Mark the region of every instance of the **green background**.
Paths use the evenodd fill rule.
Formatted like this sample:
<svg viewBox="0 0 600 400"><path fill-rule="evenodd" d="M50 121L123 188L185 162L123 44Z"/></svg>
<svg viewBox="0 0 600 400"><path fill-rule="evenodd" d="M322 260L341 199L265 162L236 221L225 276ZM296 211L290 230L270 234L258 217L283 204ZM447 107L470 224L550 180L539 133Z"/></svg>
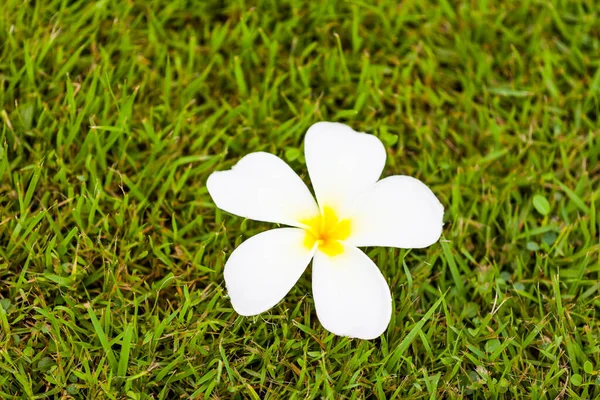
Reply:
<svg viewBox="0 0 600 400"><path fill-rule="evenodd" d="M177 398L592 398L600 395L599 321L600 283L598 216L600 185L600 26L595 1L354 1L338 2L302 1L42 1L2 0L0 30L0 398L172 399ZM318 322L311 296L310 269L281 304L258 317L244 318L233 312L223 285L223 265L231 251L245 239L273 225L244 220L216 210L204 185L210 172L228 168L248 152L267 151L279 155L306 179L302 145L306 128L320 120L340 121L381 138L388 152L384 175L403 174L417 177L431 187L446 208L444 238L426 250L366 249L391 285L395 314L383 337L369 342L330 335Z"/></svg>

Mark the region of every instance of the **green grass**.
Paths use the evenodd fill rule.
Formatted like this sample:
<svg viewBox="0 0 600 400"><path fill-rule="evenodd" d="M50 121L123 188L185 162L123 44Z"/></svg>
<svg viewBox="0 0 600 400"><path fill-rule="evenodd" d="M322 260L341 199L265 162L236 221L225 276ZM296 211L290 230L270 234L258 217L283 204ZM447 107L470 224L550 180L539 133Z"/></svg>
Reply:
<svg viewBox="0 0 600 400"><path fill-rule="evenodd" d="M594 1L470 1L353 1L341 2L265 1L197 2L162 0L144 2L3 0L0 21L0 398L104 398L108 399L239 398L597 398L600 394L600 123L600 11ZM279 155L306 178L301 141L308 126L320 120L340 121L380 137L388 149L385 173L417 176L432 188L446 207L444 239L425 250L366 249L391 285L395 312L386 334L374 341L352 340L328 334L317 321L311 293L310 269L283 302L265 314L252 318L239 317L231 308L223 282L223 266L230 252L244 240L273 226L241 219L215 209L204 185L211 171L228 168L250 151L268 151Z"/></svg>

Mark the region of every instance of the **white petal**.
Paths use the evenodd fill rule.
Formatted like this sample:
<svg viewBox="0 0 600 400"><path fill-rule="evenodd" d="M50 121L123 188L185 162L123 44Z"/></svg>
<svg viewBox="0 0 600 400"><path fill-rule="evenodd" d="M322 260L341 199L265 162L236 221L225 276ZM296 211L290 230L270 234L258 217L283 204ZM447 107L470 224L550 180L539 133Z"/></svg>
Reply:
<svg viewBox="0 0 600 400"><path fill-rule="evenodd" d="M339 214L344 214L344 203L375 183L381 174L385 163L386 154L382 143L376 136L357 132L345 125L339 123L319 122L310 127L305 138L305 156L309 174L320 207L328 206L337 210Z"/></svg>
<svg viewBox="0 0 600 400"><path fill-rule="evenodd" d="M322 325L329 331L337 335L353 337L363 339L373 339L381 335L388 326L391 316L392 310L390 290L383 276L375 264L360 250L352 246L345 246L344 253L331 257L317 250L313 262L313 294L318 318Z"/></svg>
<svg viewBox="0 0 600 400"><path fill-rule="evenodd" d="M406 248L421 248L426 247L434 243L439 239L442 232L444 208L430 189L420 181L414 178L406 176L391 176L380 181L358 198L351 219L351 235L347 241L358 247L375 246Z"/></svg>
<svg viewBox="0 0 600 400"><path fill-rule="evenodd" d="M231 255L225 265L224 276L227 289L233 306L237 313L246 316L259 314L275 306L290 290L300 277L312 258L315 250L306 248L303 243L305 236L305 230L294 228L281 228L264 232L252 237L241 244Z"/></svg>
<svg viewBox="0 0 600 400"><path fill-rule="evenodd" d="M246 154L231 170L214 172L210 176L207 182L207 188L214 202L220 209L236 215L255 220L279 223L294 226L303 226L297 222L306 219L318 214L318 208L314 199L308 188L301 179L283 160L272 154L261 152Z"/></svg>

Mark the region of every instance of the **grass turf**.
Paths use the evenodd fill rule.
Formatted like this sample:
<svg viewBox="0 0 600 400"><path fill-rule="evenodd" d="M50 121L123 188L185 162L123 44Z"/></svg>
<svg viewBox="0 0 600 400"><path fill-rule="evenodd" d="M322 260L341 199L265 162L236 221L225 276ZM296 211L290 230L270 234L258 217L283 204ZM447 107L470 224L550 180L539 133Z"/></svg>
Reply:
<svg viewBox="0 0 600 400"><path fill-rule="evenodd" d="M200 2L156 0L144 2L3 0L0 29L0 398L157 398L591 398L600 396L600 281L598 217L600 185L600 38L599 11L593 0L577 2L528 0L495 2L411 1L343 2L263 1ZM311 295L310 269L281 304L259 317L243 318L233 313L223 283L223 264L232 250L246 238L272 227L219 212L208 195L204 184L211 171L228 168L249 151L269 151L282 157L306 178L301 142L308 125L321 120L341 121L382 138L389 154L384 174L414 175L430 185L446 207L444 239L426 250L366 249L391 285L395 312L386 334L373 342L331 336L318 324Z"/></svg>

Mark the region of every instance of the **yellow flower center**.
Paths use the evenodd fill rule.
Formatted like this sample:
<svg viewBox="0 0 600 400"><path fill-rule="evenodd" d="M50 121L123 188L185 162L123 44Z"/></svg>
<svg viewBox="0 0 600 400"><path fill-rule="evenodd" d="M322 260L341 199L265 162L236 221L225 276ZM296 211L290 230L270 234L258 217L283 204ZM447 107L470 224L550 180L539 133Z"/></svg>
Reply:
<svg viewBox="0 0 600 400"><path fill-rule="evenodd" d="M318 244L318 248L324 253L330 256L334 256L343 253L343 245L339 242L348 238L351 231L351 224L349 219L340 220L334 210L329 207L323 207L321 215L300 222L307 226L305 239L303 244L308 248L312 249L316 242Z"/></svg>

